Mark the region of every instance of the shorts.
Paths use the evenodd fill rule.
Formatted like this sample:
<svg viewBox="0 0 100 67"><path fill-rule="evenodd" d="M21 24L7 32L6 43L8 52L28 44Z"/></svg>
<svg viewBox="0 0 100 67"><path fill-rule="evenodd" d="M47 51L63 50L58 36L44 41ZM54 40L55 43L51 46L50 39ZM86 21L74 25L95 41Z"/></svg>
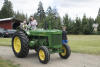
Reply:
<svg viewBox="0 0 100 67"><path fill-rule="evenodd" d="M68 40L62 40L62 44L67 44L68 42Z"/></svg>

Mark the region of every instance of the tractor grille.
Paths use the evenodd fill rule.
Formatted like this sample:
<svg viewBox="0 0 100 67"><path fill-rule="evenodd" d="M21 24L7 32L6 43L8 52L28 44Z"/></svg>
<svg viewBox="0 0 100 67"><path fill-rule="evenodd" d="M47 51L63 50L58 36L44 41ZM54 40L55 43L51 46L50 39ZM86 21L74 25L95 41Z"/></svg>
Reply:
<svg viewBox="0 0 100 67"><path fill-rule="evenodd" d="M53 42L51 42L53 46L57 46L62 44L62 35L52 35L51 40Z"/></svg>

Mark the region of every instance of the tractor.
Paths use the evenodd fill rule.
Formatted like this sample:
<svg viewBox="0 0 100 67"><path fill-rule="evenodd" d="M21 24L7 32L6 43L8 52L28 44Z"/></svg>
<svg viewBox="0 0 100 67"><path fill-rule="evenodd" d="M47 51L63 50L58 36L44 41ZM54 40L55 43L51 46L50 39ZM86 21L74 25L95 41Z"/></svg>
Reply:
<svg viewBox="0 0 100 67"><path fill-rule="evenodd" d="M59 55L62 59L66 59L70 56L71 52L70 47L66 44L62 44L62 32L61 30L53 29L38 29L34 30L30 29L29 30L25 30L18 28L17 29L16 34L15 32L12 38L12 48L15 56L19 58L23 58L27 56L29 52L29 49L32 49L36 51L38 55L39 61L44 64L47 64L50 60L50 54L56 53L60 54Z"/></svg>

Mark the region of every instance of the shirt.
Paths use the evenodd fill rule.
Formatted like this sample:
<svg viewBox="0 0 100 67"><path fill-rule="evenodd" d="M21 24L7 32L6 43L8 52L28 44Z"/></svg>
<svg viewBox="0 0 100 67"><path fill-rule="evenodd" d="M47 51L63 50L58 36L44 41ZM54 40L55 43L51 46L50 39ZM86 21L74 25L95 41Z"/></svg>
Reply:
<svg viewBox="0 0 100 67"><path fill-rule="evenodd" d="M62 40L67 40L67 31L62 31Z"/></svg>
<svg viewBox="0 0 100 67"><path fill-rule="evenodd" d="M37 23L37 22L38 21L34 20L32 21L28 24L32 29L36 29Z"/></svg>

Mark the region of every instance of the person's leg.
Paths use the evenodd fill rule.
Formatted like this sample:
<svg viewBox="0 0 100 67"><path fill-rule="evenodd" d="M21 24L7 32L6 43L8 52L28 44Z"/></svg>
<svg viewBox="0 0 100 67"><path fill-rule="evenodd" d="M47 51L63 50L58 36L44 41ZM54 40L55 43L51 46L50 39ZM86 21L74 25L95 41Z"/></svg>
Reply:
<svg viewBox="0 0 100 67"><path fill-rule="evenodd" d="M62 44L66 43L64 41L64 40L62 40Z"/></svg>
<svg viewBox="0 0 100 67"><path fill-rule="evenodd" d="M67 44L68 42L68 40L63 40L63 44Z"/></svg>
<svg viewBox="0 0 100 67"><path fill-rule="evenodd" d="M62 40L62 44L67 44L68 41L66 40Z"/></svg>
<svg viewBox="0 0 100 67"><path fill-rule="evenodd" d="M68 43L68 40L65 40L65 43Z"/></svg>

